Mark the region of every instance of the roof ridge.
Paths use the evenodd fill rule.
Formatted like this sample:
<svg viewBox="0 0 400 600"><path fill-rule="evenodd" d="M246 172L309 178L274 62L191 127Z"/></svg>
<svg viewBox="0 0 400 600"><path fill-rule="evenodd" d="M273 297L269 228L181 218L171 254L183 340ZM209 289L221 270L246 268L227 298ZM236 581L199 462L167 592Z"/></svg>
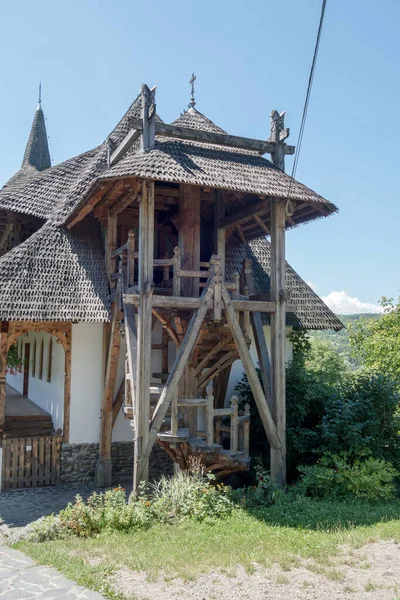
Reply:
<svg viewBox="0 0 400 600"><path fill-rule="evenodd" d="M34 168L38 171L42 171L50 167L51 167L51 161L44 115L41 105L39 101L33 120L22 163L21 168L25 168L29 166Z"/></svg>

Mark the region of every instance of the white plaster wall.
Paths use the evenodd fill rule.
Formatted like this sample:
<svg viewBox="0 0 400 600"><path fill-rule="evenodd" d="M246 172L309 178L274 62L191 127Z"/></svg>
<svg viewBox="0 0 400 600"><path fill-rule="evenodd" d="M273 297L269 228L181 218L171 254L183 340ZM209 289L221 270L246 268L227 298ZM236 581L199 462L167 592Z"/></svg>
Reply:
<svg viewBox="0 0 400 600"><path fill-rule="evenodd" d="M225 401L229 403L231 396L235 394L235 388L237 384L242 379L244 372L243 364L239 359L233 363L226 396ZM250 353L255 365L258 366L258 358L253 335L251 330L251 340ZM292 342L286 337L286 361L288 362L292 359L293 351ZM271 352L271 331L269 326L264 326L263 328L269 353ZM288 335L292 328L286 328L286 336Z"/></svg>
<svg viewBox="0 0 400 600"><path fill-rule="evenodd" d="M57 343L57 338L46 332L34 332L32 331L20 338L19 347L24 357L24 343L30 343L28 398L47 412L52 416L53 423L55 430L63 428L64 410L65 353L62 345ZM23 393L23 374L19 373L15 375L7 374L7 382L19 392ZM51 381L47 382L49 360L50 338L52 338L52 354ZM42 379L39 378L40 360L40 347L43 339L43 360ZM36 364L35 375L33 372L33 359L36 341Z"/></svg>
<svg viewBox="0 0 400 600"><path fill-rule="evenodd" d="M71 368L71 395L70 418L70 443L98 443L100 436L100 419L104 371L103 352L103 323L78 323L72 325Z"/></svg>

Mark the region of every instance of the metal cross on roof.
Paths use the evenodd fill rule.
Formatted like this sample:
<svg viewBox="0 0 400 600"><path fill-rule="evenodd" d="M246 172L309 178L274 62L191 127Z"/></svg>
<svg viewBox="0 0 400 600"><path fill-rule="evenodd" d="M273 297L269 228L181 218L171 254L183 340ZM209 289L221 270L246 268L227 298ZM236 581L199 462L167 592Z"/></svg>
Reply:
<svg viewBox="0 0 400 600"><path fill-rule="evenodd" d="M191 88L191 99L188 106L190 107L188 108L194 108L195 104L196 104L195 99L195 95L194 97L195 92L194 83L195 85L196 76L193 72L190 80Z"/></svg>
<svg viewBox="0 0 400 600"><path fill-rule="evenodd" d="M41 99L41 81L39 84L39 87L38 102L40 106L42 100Z"/></svg>

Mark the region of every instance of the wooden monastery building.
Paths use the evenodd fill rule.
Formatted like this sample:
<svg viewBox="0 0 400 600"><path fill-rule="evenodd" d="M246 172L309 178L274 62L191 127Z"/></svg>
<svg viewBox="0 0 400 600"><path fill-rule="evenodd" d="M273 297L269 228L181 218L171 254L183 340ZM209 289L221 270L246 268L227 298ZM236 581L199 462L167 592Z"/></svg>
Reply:
<svg viewBox="0 0 400 600"><path fill-rule="evenodd" d="M163 471L171 472L173 462L186 469L191 455L200 455L205 465L219 476L249 468L249 408L239 409L233 389L245 370L271 446L271 472L276 481L285 482L285 364L292 351L286 335L292 326L308 329L340 329L343 324L285 261L285 230L336 213L335 205L284 173L284 157L295 149L287 144L282 114L272 111L270 139L264 141L229 135L196 109L193 96L188 108L173 124L165 124L156 112L155 89L145 87L101 145L55 166L51 166L44 115L39 101L21 168L0 190L0 454L2 489L95 479L102 487L134 475L134 485ZM255 372L260 363L262 386Z"/></svg>

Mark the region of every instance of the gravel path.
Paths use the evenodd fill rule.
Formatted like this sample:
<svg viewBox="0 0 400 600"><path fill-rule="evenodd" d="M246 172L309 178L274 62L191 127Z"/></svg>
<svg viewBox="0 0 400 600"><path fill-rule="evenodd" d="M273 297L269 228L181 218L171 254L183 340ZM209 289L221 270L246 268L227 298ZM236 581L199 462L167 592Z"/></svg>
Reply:
<svg viewBox="0 0 400 600"><path fill-rule="evenodd" d="M177 579L165 579L161 577L155 581L147 581L145 573L133 573L123 568L113 577L113 587L127 598L134 598L138 600L319 600L400 600L400 546L392 542L379 541L367 545L358 550L345 552L334 560L328 560L326 565L304 560L301 565L288 571L283 571L279 566L266 570L254 564L254 573L248 574L240 566L230 575L214 572L202 576L194 581L187 582Z"/></svg>
<svg viewBox="0 0 400 600"><path fill-rule="evenodd" d="M38 566L29 558L20 552L0 545L0 599L9 600L36 600L47 599L70 600L106 600L100 594L88 590L67 579L58 573L55 569L43 566Z"/></svg>

